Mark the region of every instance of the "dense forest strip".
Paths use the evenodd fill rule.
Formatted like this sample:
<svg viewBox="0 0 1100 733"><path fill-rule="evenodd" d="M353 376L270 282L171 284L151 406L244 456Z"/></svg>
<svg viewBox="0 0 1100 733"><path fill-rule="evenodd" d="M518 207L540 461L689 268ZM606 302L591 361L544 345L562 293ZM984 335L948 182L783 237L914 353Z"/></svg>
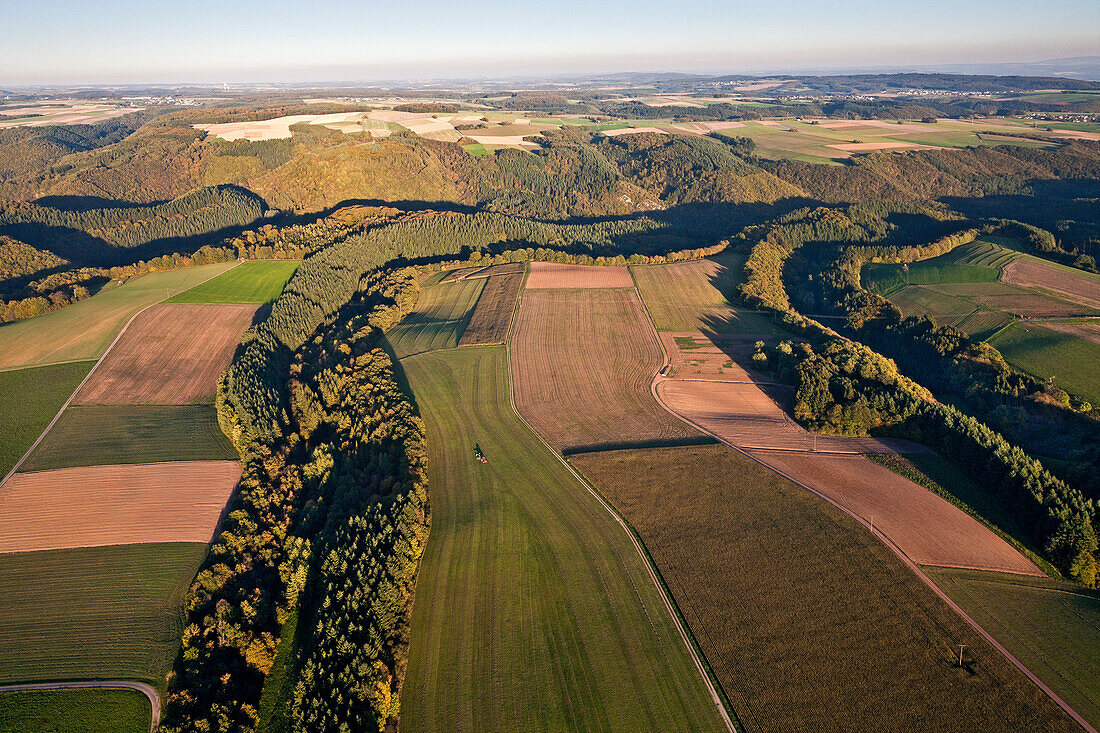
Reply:
<svg viewBox="0 0 1100 733"><path fill-rule="evenodd" d="M642 729L712 730L722 726L657 590L620 528L511 411L506 350L498 347L473 347L411 357L401 363L428 426L429 474L433 499L433 528L421 571L413 613L409 674L402 706L402 729L431 731L458 726L479 730ZM477 460L474 449L480 445L487 463Z"/></svg>

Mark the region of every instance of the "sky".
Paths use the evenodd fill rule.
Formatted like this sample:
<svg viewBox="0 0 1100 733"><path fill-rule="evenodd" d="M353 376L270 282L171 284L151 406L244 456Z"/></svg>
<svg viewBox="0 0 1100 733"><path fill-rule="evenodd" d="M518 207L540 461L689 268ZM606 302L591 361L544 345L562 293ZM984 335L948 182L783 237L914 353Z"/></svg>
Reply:
<svg viewBox="0 0 1100 733"><path fill-rule="evenodd" d="M353 81L648 71L735 73L948 63L1009 62L1100 55L1100 1L1096 0L778 0L702 0L686 3L673 0L479 0L470 3L451 0L318 0L176 1L155 0L0 0L0 84L175 83Z"/></svg>

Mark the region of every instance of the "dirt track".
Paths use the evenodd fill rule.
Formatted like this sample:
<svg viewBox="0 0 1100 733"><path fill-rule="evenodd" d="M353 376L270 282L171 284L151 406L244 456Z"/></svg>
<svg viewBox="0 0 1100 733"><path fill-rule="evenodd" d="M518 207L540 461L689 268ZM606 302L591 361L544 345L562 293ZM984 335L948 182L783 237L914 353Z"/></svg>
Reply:
<svg viewBox="0 0 1100 733"><path fill-rule="evenodd" d="M197 461L70 468L13 475L4 485L0 498L0 553L154 542L210 542L222 513L241 475L241 465L233 461Z"/></svg>
<svg viewBox="0 0 1100 733"><path fill-rule="evenodd" d="M254 305L162 304L152 307L138 316L75 397L75 404L191 404L211 401L215 391L217 378L228 365L243 332L251 323L256 310Z"/></svg>

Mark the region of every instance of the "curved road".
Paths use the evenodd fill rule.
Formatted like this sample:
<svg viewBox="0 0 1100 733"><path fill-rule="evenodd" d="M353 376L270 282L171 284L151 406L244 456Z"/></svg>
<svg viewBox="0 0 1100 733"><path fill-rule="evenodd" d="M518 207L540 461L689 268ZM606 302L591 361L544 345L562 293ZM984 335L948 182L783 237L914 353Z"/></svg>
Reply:
<svg viewBox="0 0 1100 733"><path fill-rule="evenodd" d="M151 706L151 714L150 731L154 730L159 724L160 718L160 700L158 690L147 684L138 682L122 680L106 680L102 681L80 681L19 684L0 686L0 693L9 692L61 690L68 689L126 689L136 691L146 696Z"/></svg>

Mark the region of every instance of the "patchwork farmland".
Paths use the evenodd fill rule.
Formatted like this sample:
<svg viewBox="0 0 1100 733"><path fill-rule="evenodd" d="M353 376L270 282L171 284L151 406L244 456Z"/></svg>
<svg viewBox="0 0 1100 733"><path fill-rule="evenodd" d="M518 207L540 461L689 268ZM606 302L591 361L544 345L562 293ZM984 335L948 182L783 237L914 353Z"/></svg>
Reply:
<svg viewBox="0 0 1100 733"><path fill-rule="evenodd" d="M212 404L217 379L256 312L256 305L205 304L203 300L254 303L284 284L290 270L285 263L274 281L271 268L254 268L221 283L216 275L233 273L232 266L211 266L161 279L145 276L52 315L85 305L86 330L112 337L109 349L94 364L87 362L0 373L0 378L66 368L73 376L58 382L56 395L37 398L43 413L56 412L68 397L72 401L52 421L43 415L37 442L0 490L0 683L52 680L113 679L145 682L162 689L180 644L183 599L218 527L241 474L238 454L218 428ZM117 715L117 695L90 695L84 690L63 690L48 699L25 693L0 694L0 709L24 715L85 699L104 708L88 712L105 722ZM63 321L45 316L20 323L30 343L36 330L89 350L97 343L76 333L77 319ZM185 286L200 286L179 304L157 304ZM143 728L148 728L149 713L146 701Z"/></svg>

